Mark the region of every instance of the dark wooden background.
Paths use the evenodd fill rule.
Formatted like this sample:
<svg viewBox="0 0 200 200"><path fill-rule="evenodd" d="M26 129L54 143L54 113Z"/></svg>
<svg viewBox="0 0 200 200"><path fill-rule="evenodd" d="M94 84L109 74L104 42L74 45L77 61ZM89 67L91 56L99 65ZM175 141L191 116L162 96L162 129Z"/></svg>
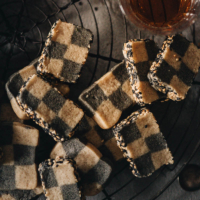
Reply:
<svg viewBox="0 0 200 200"><path fill-rule="evenodd" d="M94 39L87 62L83 69L81 77L77 84L70 85L71 91L70 96L75 102L81 92L123 59L122 52L122 45L130 39L139 38L151 38L155 40L160 47L165 37L163 36L155 36L145 31L140 31L123 16L119 8L117 0L83 0L75 2L70 6L70 0L0 0L0 79L3 85L12 73L24 67L32 60L40 55L46 37L52 24L57 19L61 19L89 29L94 33ZM94 197L88 197L87 200L129 200L127 199L148 200L154 199L163 200L175 200L179 199L190 200L200 200L200 190L190 192L183 189L179 183L179 176L184 177L183 169L191 164L197 165L197 171L192 170L192 176L186 177L187 182L193 178L200 184L200 125L200 100L199 96L200 92L200 73L196 78L193 86L185 100L181 102L169 102L155 104L149 107L154 113L167 140L175 159L174 165L165 167L159 170L150 177L142 179L135 178L131 173L126 162L117 163L113 177L107 186L104 191ZM182 33L185 37L196 44L200 44L200 17L196 23ZM41 133L41 145L43 148L37 158L41 161L47 157L54 143L51 138L43 133ZM6 101L6 95L4 90L4 101ZM43 199L44 195L38 198Z"/></svg>

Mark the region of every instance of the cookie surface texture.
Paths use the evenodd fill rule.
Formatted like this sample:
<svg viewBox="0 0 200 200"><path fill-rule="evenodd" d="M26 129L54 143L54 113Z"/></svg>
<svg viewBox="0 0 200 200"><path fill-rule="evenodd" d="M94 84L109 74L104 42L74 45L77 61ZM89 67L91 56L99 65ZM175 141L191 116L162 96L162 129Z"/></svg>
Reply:
<svg viewBox="0 0 200 200"><path fill-rule="evenodd" d="M160 130L159 126L156 121L155 118L151 112L145 108L143 108L133 113L126 119L119 123L113 130L119 146L124 153L124 155L127 159L128 162L130 162L130 166L134 175L138 177L145 177L151 175L155 170L159 169L162 165L169 164L173 164L173 158L167 146L167 144Z"/></svg>
<svg viewBox="0 0 200 200"><path fill-rule="evenodd" d="M53 87L47 82L36 75L32 75L28 80L25 85L21 88L19 96L17 98L18 103L25 112L50 135L57 141L63 141L69 139L74 133L74 131L79 124L84 115L83 111L78 107L69 99L65 99L57 89Z"/></svg>
<svg viewBox="0 0 200 200"><path fill-rule="evenodd" d="M128 74L125 66L125 62L122 62L111 69L111 71L107 73L87 89L79 96L79 100L85 109L88 115L94 119L99 126L103 129L108 129L117 123L121 116L123 111L132 106L136 104L135 99L133 96Z"/></svg>
<svg viewBox="0 0 200 200"><path fill-rule="evenodd" d="M157 90L167 95L167 97L175 101L179 101L184 99L186 95L192 84L194 76L198 73L199 68L200 64L200 51L196 46L181 35L176 35L168 37L164 42L162 49L157 56L156 61L152 65L148 74L148 78L152 86Z"/></svg>
<svg viewBox="0 0 200 200"><path fill-rule="evenodd" d="M44 49L43 48L42 54L39 60L39 64L37 68L38 73L45 75L50 75L62 81L71 83L75 83L80 76L81 70L87 58L90 46L92 39L92 34L90 31L78 26L58 20L53 26L47 38Z"/></svg>

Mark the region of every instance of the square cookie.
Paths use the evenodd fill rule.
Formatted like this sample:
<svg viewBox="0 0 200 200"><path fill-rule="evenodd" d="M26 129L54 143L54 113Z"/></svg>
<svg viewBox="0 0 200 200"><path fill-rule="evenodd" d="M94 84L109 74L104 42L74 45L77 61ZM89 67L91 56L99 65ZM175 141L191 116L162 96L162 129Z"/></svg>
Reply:
<svg viewBox="0 0 200 200"><path fill-rule="evenodd" d="M118 145L124 153L124 155L127 159L128 162L130 162L130 166L134 175L138 177L145 177L151 175L155 170L159 169L162 165L169 164L173 164L173 158L167 146L167 144L160 130L159 126L156 121L155 118L151 112L145 108L143 108L133 113L126 119L121 122L115 127L114 126L113 131L117 140Z"/></svg>
<svg viewBox="0 0 200 200"><path fill-rule="evenodd" d="M32 75L21 89L18 97L17 98L18 104L20 105L21 109L25 111L30 118L31 118L38 124L48 133L53 137L55 141L63 141L68 139L74 134L74 130L76 129L84 115L84 112L78 107L70 100L63 97L57 89L53 87L47 82L37 75Z"/></svg>
<svg viewBox="0 0 200 200"><path fill-rule="evenodd" d="M80 73L84 63L85 63L87 58L91 42L93 37L90 31L78 26L58 20L52 27L50 32L47 38L44 49L43 49L41 57L39 59L39 64L37 68L38 72L43 75L49 75L61 80L62 81L71 83L75 83L80 76Z"/></svg>
<svg viewBox="0 0 200 200"><path fill-rule="evenodd" d="M30 76L37 74L36 67L37 69L38 59L38 58L33 61L27 66L15 73L11 76L5 86L7 94L14 112L15 112L19 119L26 120L30 119L29 118L26 113L22 110L20 108L17 102L16 103L16 98L21 88ZM64 96L66 96L68 95L70 90L68 85L67 85L63 83L53 82L51 80L51 84L55 86Z"/></svg>
<svg viewBox="0 0 200 200"><path fill-rule="evenodd" d="M67 156L68 157L73 158L76 162L78 171L80 175L81 179L81 184L83 187L83 191L84 195L88 196L92 196L97 194L102 190L109 178L112 171L112 168L110 162L105 159L102 155L97 148L96 148L91 144L86 141L78 139L79 138L73 138L73 139L61 143L61 142L57 143L53 149L50 155L50 158L63 157Z"/></svg>
<svg viewBox="0 0 200 200"><path fill-rule="evenodd" d="M0 190L14 190L16 189L27 190L36 189L38 181L37 176L37 168L35 162L35 152L38 145L39 139L39 131L33 127L21 124L17 122L11 123L5 123L0 126L0 145L3 150L4 154L3 158L0 161Z"/></svg>
<svg viewBox="0 0 200 200"><path fill-rule="evenodd" d="M167 97L175 101L180 101L184 99L186 95L192 84L194 76L198 73L199 68L200 64L200 50L191 42L181 35L175 35L173 36L169 36L164 42L162 48L157 56L156 60L152 65L148 74L148 78L152 86L157 90L167 95Z"/></svg>
<svg viewBox="0 0 200 200"><path fill-rule="evenodd" d="M124 56L126 60L126 67L130 78L130 82L132 87L133 94L135 98L137 103L141 106L143 106L146 104L150 104L155 101L159 99L163 98L166 96L164 94L155 90L151 85L148 80L147 75L150 69L152 62L154 61L159 50L157 46L153 40L152 40L146 39L148 40L131 40L127 43L124 44L123 53Z"/></svg>
<svg viewBox="0 0 200 200"><path fill-rule="evenodd" d="M79 187L79 176L77 171L76 170L75 162L70 158L61 158L57 157L54 161L54 159L49 159L43 162L39 165L39 169L38 169L42 183L45 195L48 200L53 200L57 199L62 200L80 200L85 199Z"/></svg>
<svg viewBox="0 0 200 200"><path fill-rule="evenodd" d="M79 100L85 109L89 116L93 118L99 126L103 129L109 129L117 123L121 116L123 111L132 106L136 104L135 99L133 96L128 74L125 66L125 62L122 62L114 67L97 81L87 89L79 96Z"/></svg>

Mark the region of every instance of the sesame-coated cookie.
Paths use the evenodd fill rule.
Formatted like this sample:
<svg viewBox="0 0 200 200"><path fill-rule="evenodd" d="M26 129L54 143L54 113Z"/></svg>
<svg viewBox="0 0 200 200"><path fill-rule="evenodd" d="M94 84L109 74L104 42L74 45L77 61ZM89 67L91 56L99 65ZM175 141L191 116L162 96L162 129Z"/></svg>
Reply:
<svg viewBox="0 0 200 200"><path fill-rule="evenodd" d="M130 79L130 83L132 87L133 94L135 98L137 103L141 106L143 106L146 104L150 104L155 101L162 98L166 98L164 94L155 90L151 85L148 80L147 75L151 66L152 62L154 61L159 50L157 46L153 40L146 39L148 40L131 40L128 42L124 44L123 53L124 56L126 60L126 66Z"/></svg>
<svg viewBox="0 0 200 200"><path fill-rule="evenodd" d="M115 66L107 73L103 76L97 81L88 88L82 92L80 96L79 95L79 100L85 109L88 115L94 119L99 126L103 129L109 129L117 123L121 116L123 111L127 109L136 104L135 99L133 96L128 74L125 65L125 61Z"/></svg>
<svg viewBox="0 0 200 200"><path fill-rule="evenodd" d="M37 69L38 73L44 75L51 76L65 82L75 83L80 76L80 73L84 63L85 63L87 58L91 42L93 37L90 31L78 26L58 20L52 27L46 41L45 46L39 59L39 63Z"/></svg>
<svg viewBox="0 0 200 200"><path fill-rule="evenodd" d="M173 158L167 146L167 144L160 130L159 126L156 121L155 118L151 112L145 108L143 108L133 113L126 119L121 122L115 127L114 126L113 131L117 140L118 145L123 152L128 162L130 162L130 166L133 174L138 177L145 177L151 175L155 170L159 169L162 165L169 164L173 164Z"/></svg>
<svg viewBox="0 0 200 200"><path fill-rule="evenodd" d="M17 98L18 103L22 109L26 112L29 117L31 118L39 125L50 135L54 138L55 141L63 141L69 139L73 135L75 130L79 124L84 115L84 112L70 100L63 97L57 89L53 87L47 82L37 75L32 75L28 80L21 89L18 97Z"/></svg>
<svg viewBox="0 0 200 200"><path fill-rule="evenodd" d="M198 73L199 68L200 64L200 50L191 42L181 35L175 35L173 36L169 36L164 42L162 48L158 54L156 60L152 65L148 74L148 78L152 86L157 90L167 95L167 97L175 101L180 101L184 99L186 95L192 84L194 76Z"/></svg>

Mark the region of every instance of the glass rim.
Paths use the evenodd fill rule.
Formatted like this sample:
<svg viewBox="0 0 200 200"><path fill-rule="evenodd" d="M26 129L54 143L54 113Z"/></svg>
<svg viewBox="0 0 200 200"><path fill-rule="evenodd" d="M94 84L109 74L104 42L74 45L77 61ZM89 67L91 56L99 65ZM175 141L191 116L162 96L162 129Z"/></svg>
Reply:
<svg viewBox="0 0 200 200"><path fill-rule="evenodd" d="M187 19L185 18L182 19L178 22L177 23L167 27L155 27L147 24L141 20L135 15L130 7L129 3L125 0L118 0L120 8L122 12L130 22L131 22L139 29L148 31L154 34L162 35L166 35L173 34L180 32L187 28L193 24L197 18L199 13L200 13L200 0L192 0L192 3L195 5L191 5L191 7L189 11L188 10L189 16L188 14Z"/></svg>

